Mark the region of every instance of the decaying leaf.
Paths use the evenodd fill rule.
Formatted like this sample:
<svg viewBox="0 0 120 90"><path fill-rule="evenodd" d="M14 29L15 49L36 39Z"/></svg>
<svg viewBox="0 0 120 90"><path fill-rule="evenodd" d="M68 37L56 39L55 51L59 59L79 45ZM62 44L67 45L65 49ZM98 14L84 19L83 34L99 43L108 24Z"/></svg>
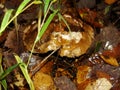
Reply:
<svg viewBox="0 0 120 90"><path fill-rule="evenodd" d="M96 77L101 78L105 78L109 80L110 80L111 76L107 73L102 71L96 71Z"/></svg>
<svg viewBox="0 0 120 90"><path fill-rule="evenodd" d="M55 79L55 83L58 90L77 90L77 89L74 83L68 78L66 77L68 76L62 76L60 77L56 77Z"/></svg>
<svg viewBox="0 0 120 90"><path fill-rule="evenodd" d="M112 4L116 2L118 0L105 0L105 3L110 4Z"/></svg>
<svg viewBox="0 0 120 90"><path fill-rule="evenodd" d="M100 51L107 50L111 50L115 47L120 43L120 37L119 39L120 33L119 31L115 26L111 24L107 26L102 28L100 32L100 34L98 34L97 38L96 36L96 41L98 41L102 43L101 48L100 46Z"/></svg>
<svg viewBox="0 0 120 90"><path fill-rule="evenodd" d="M105 56L101 55L101 58L107 63L114 66L119 66L118 62L117 62L116 58L109 56Z"/></svg>
<svg viewBox="0 0 120 90"><path fill-rule="evenodd" d="M79 14L83 20L84 20L95 27L99 27L100 28L104 26L103 23L101 15L100 17L99 14L94 11L89 10L91 9L86 8L84 9L80 9L78 10Z"/></svg>
<svg viewBox="0 0 120 90"><path fill-rule="evenodd" d="M7 48L13 49L11 50L15 52L13 53L18 53L18 54L24 51L25 50L24 47L22 39L22 32L20 31L13 30L9 32L7 37L7 41L6 39L4 46L9 47ZM20 26L19 30L22 30L23 28L24 27ZM18 35L17 36L17 34L18 34Z"/></svg>
<svg viewBox="0 0 120 90"><path fill-rule="evenodd" d="M78 66L77 77L77 83L79 84L83 82L89 78L90 78L90 74L91 68L87 66L80 66L79 68Z"/></svg>
<svg viewBox="0 0 120 90"><path fill-rule="evenodd" d="M18 73L18 74L15 75L16 79L16 82L15 80L14 84L19 87L23 87L24 85L24 80L25 80L23 76Z"/></svg>
<svg viewBox="0 0 120 90"><path fill-rule="evenodd" d="M33 82L35 87L35 90L56 90L56 88L53 81L51 76L48 75L41 72L37 72L34 76L33 78Z"/></svg>
<svg viewBox="0 0 120 90"><path fill-rule="evenodd" d="M92 80L90 79L86 79L85 81L79 84L77 84L77 89L80 90L85 90L85 89L90 82L91 84Z"/></svg>
<svg viewBox="0 0 120 90"><path fill-rule="evenodd" d="M119 78L120 72L120 67L115 67L115 66L103 63L101 64L97 64L94 66L93 67L91 72L92 72L94 77L95 76L98 78L105 78L109 80L113 79L111 80L117 80Z"/></svg>
<svg viewBox="0 0 120 90"><path fill-rule="evenodd" d="M111 81L109 81L105 78L101 78L97 79L97 80L93 82L88 84L88 86L84 89L87 90L110 90L112 88L112 84L109 82Z"/></svg>
<svg viewBox="0 0 120 90"><path fill-rule="evenodd" d="M96 3L96 0L91 0L93 1L87 0L77 0L75 4L77 8L81 8L79 9L84 8L91 8L95 7Z"/></svg>

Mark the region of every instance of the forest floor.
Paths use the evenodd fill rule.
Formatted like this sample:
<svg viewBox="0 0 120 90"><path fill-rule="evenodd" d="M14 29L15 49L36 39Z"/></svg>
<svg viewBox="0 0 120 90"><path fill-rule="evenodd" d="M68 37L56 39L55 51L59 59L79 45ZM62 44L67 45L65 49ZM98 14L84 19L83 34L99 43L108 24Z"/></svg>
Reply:
<svg viewBox="0 0 120 90"><path fill-rule="evenodd" d="M59 13L61 14L56 15L47 28L41 39L36 43L34 49L30 58L31 52L36 36L38 32L38 25L39 5L33 5L26 10L17 17L17 25L13 22L11 22L3 33L0 37L0 64L4 71L17 63L14 55L18 55L25 64L27 64L29 58L30 59L28 64L27 70L36 90L120 90L120 0L93 0L93 2L85 0L60 0L60 3L56 2L53 6L56 10L59 5ZM30 90L27 82L20 68L17 67L7 75L4 79L6 81L8 90ZM22 1L23 0L1 0L0 9L0 21L2 22L3 17L5 13L5 9L12 9L16 10ZM2 82L0 77L0 87L2 86L1 82ZM52 13L51 10L48 15Z"/></svg>

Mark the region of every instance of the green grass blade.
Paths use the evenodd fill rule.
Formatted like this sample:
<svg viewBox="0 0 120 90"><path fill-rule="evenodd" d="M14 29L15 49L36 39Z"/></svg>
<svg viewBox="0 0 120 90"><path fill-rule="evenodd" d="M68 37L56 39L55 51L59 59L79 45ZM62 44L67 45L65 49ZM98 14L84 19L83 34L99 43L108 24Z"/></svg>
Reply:
<svg viewBox="0 0 120 90"><path fill-rule="evenodd" d="M63 20L63 21L66 25L69 31L71 32L71 30L67 22L64 18L60 13L58 13L58 17Z"/></svg>
<svg viewBox="0 0 120 90"><path fill-rule="evenodd" d="M40 39L46 30L48 26L53 19L56 14L58 11L59 10L56 10L51 14L50 15L42 27L41 30L40 29L36 38L35 43L40 40Z"/></svg>
<svg viewBox="0 0 120 90"><path fill-rule="evenodd" d="M95 53L99 51L102 44L102 42L98 41L96 44L94 52Z"/></svg>
<svg viewBox="0 0 120 90"><path fill-rule="evenodd" d="M110 10L111 6L107 6L104 11L104 15L106 15Z"/></svg>
<svg viewBox="0 0 120 90"><path fill-rule="evenodd" d="M0 35L1 35L3 31L4 31L8 24L7 24L13 11L12 9L8 10L7 10L2 21L0 29Z"/></svg>
<svg viewBox="0 0 120 90"><path fill-rule="evenodd" d="M44 15L45 15L47 11L51 0L44 0L44 5L45 3L44 8Z"/></svg>
<svg viewBox="0 0 120 90"><path fill-rule="evenodd" d="M28 84L30 88L30 90L35 90L34 87L33 83L30 77L27 69L27 65L26 64L22 62L21 58L17 55L14 55L16 59L17 63L21 63L19 66Z"/></svg>
<svg viewBox="0 0 120 90"><path fill-rule="evenodd" d="M41 4L42 2L43 1L39 1L35 0L34 2L33 0L33 4Z"/></svg>
<svg viewBox="0 0 120 90"><path fill-rule="evenodd" d="M16 15L20 14L24 8L31 0L24 0L19 6L16 12Z"/></svg>
<svg viewBox="0 0 120 90"><path fill-rule="evenodd" d="M1 83L4 89L5 90L7 90L7 84L6 80L2 80ZM1 90L1 89L0 88L0 90Z"/></svg>
<svg viewBox="0 0 120 90"><path fill-rule="evenodd" d="M7 90L7 83L5 79L4 79L0 81L0 90L2 90L2 86L3 86L4 90ZM3 71L2 62L2 54L0 52L0 73L1 73L5 72Z"/></svg>
<svg viewBox="0 0 120 90"><path fill-rule="evenodd" d="M10 75L11 70L12 72L14 68L15 69L19 64L16 64L10 67L2 73L0 75L0 80L3 80L9 73Z"/></svg>

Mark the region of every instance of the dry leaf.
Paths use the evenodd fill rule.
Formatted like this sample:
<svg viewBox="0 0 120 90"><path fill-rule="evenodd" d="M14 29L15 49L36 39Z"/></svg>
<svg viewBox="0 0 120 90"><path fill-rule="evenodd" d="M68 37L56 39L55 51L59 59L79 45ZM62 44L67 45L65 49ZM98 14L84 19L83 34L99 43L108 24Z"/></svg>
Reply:
<svg viewBox="0 0 120 90"><path fill-rule="evenodd" d="M79 84L83 82L89 78L90 78L90 76L91 68L88 66L79 66L77 72L77 83Z"/></svg>
<svg viewBox="0 0 120 90"><path fill-rule="evenodd" d="M107 63L114 66L119 66L118 62L117 62L116 58L110 56L106 56L100 55L101 58Z"/></svg>
<svg viewBox="0 0 120 90"><path fill-rule="evenodd" d="M58 90L77 90L76 86L75 85L69 78L65 76L60 76L62 77L56 77L55 80L56 88L57 86Z"/></svg>
<svg viewBox="0 0 120 90"><path fill-rule="evenodd" d="M89 83L90 83L94 80L88 79L83 82L79 84L77 84L77 89L80 90L85 90L85 89Z"/></svg>
<svg viewBox="0 0 120 90"><path fill-rule="evenodd" d="M96 74L97 78L105 78L109 80L110 80L111 76L107 73L102 71L96 71Z"/></svg>
<svg viewBox="0 0 120 90"><path fill-rule="evenodd" d="M110 4L112 4L116 2L118 0L105 0L105 3Z"/></svg>
<svg viewBox="0 0 120 90"><path fill-rule="evenodd" d="M89 10L91 9L86 8L84 9L80 9L78 10L79 14L83 20L84 20L95 27L101 28L102 26L103 28L103 24L102 17L98 14L97 13L97 12Z"/></svg>
<svg viewBox="0 0 120 90"><path fill-rule="evenodd" d="M21 31L17 31L17 32L14 30L13 30L9 32L8 35L8 36L5 42L4 46L8 47L8 48L12 49L13 52L19 54L25 50L23 43L22 36L22 32ZM19 30L23 30L23 28L24 27L20 26ZM18 32L18 37L17 35Z"/></svg>
<svg viewBox="0 0 120 90"><path fill-rule="evenodd" d="M23 87L25 85L24 82L25 79L24 78L21 74L18 73L14 76L16 77L16 81L13 83L18 87Z"/></svg>
<svg viewBox="0 0 120 90"><path fill-rule="evenodd" d="M33 81L35 88L35 90L56 90L56 88L53 81L51 76L43 73L42 72L38 72L34 75L33 80Z"/></svg>
<svg viewBox="0 0 120 90"><path fill-rule="evenodd" d="M97 80L93 82L88 84L88 86L84 89L87 90L110 90L112 88L112 84L105 78L101 78L97 79Z"/></svg>

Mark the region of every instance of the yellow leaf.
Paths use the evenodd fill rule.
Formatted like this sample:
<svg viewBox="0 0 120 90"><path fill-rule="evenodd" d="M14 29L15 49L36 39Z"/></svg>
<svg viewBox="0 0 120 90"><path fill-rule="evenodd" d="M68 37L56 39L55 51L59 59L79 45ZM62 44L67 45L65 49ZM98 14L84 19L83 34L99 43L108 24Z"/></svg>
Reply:
<svg viewBox="0 0 120 90"><path fill-rule="evenodd" d="M105 0L105 3L110 4L112 4L116 2L118 0Z"/></svg>
<svg viewBox="0 0 120 90"><path fill-rule="evenodd" d="M107 63L114 66L119 66L118 62L117 62L116 58L113 57L100 55L101 58Z"/></svg>

